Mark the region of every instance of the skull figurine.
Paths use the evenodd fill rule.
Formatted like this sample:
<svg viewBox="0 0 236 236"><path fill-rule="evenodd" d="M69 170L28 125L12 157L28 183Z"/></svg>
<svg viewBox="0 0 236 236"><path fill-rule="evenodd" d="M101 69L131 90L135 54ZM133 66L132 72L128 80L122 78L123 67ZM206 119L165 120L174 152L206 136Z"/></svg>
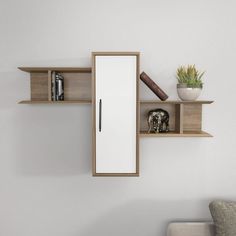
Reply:
<svg viewBox="0 0 236 236"><path fill-rule="evenodd" d="M155 133L164 132L168 132L169 130L169 116L168 112L162 109L153 109L155 110L150 110L148 113L148 117L147 122L148 120L148 124L149 130L148 128L148 133L150 133L152 129L153 129Z"/></svg>

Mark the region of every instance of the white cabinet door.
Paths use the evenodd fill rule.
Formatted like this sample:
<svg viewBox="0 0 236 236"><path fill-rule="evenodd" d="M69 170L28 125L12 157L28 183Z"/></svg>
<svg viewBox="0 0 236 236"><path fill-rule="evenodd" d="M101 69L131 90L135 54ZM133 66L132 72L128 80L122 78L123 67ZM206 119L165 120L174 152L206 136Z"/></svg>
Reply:
<svg viewBox="0 0 236 236"><path fill-rule="evenodd" d="M137 100L138 66L138 54L127 54L123 55L119 54L111 54L93 53L93 73L94 95L93 99L94 111L94 119L93 146L96 150L93 150L93 175L125 175L138 175L138 152L137 144L138 140L137 135L138 122L136 117L138 106Z"/></svg>

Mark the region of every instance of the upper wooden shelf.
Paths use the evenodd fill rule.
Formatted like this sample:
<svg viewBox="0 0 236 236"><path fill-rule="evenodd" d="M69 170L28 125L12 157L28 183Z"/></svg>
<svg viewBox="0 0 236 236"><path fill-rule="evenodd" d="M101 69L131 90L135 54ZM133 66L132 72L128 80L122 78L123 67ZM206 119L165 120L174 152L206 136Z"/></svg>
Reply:
<svg viewBox="0 0 236 236"><path fill-rule="evenodd" d="M21 101L17 104L91 104L91 100L70 100L58 101L54 101L38 100L24 100L22 101Z"/></svg>
<svg viewBox="0 0 236 236"><path fill-rule="evenodd" d="M32 72L42 72L55 71L72 72L89 73L93 72L91 67L18 67L18 69L22 70L22 71L31 73Z"/></svg>
<svg viewBox="0 0 236 236"><path fill-rule="evenodd" d="M20 101L19 104L70 104L74 103L79 104L87 104L91 103L91 86L92 82L91 75L92 71L91 67L19 67L19 69L30 74L30 99L25 101ZM64 101L53 101L52 94L52 74L54 71L59 73L63 76L64 80Z"/></svg>
<svg viewBox="0 0 236 236"><path fill-rule="evenodd" d="M214 102L214 101L201 100L191 101L174 100L168 100L164 101L158 100L140 100L140 103L143 104L156 104L154 103L159 104L210 104Z"/></svg>

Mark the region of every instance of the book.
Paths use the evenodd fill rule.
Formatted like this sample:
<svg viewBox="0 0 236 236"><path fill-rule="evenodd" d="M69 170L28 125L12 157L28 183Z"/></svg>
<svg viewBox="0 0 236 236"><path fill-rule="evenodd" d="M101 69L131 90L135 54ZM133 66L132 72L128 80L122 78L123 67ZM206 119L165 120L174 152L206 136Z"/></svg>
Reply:
<svg viewBox="0 0 236 236"><path fill-rule="evenodd" d="M56 101L63 101L64 99L64 78L60 73L56 73L55 78L56 95Z"/></svg>
<svg viewBox="0 0 236 236"><path fill-rule="evenodd" d="M140 75L140 79L149 87L152 92L156 95L163 101L165 101L168 97L168 96L154 81L144 72L143 71Z"/></svg>
<svg viewBox="0 0 236 236"><path fill-rule="evenodd" d="M54 70L52 73L51 83L51 87L52 91L51 90L52 98L51 100L53 101L56 101L56 73Z"/></svg>

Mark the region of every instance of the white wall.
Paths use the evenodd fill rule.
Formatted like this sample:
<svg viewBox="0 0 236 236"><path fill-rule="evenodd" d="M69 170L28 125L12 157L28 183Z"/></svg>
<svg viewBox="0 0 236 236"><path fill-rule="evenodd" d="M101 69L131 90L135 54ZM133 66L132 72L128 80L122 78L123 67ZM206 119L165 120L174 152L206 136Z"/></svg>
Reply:
<svg viewBox="0 0 236 236"><path fill-rule="evenodd" d="M0 0L0 236L7 236L135 236L160 236L164 234L167 223L173 220L195 220L210 219L208 208L209 201L216 198L236 199L236 176L235 135L236 131L235 114L236 83L235 72L236 53L235 0L211 0L148 0L144 1L126 0L111 1L107 0L89 0L85 1L67 0ZM206 70L202 99L215 99L214 105L206 105L203 118L204 128L215 136L213 138L142 138L140 146L141 178L92 178L91 173L91 107L87 105L17 105L17 101L29 98L29 75L18 70L17 66L90 66L90 51L141 51L141 69L146 71L169 94L171 99L177 98L174 74L177 67L183 64L196 64L199 69ZM152 93L142 84L141 98L155 98Z"/></svg>

